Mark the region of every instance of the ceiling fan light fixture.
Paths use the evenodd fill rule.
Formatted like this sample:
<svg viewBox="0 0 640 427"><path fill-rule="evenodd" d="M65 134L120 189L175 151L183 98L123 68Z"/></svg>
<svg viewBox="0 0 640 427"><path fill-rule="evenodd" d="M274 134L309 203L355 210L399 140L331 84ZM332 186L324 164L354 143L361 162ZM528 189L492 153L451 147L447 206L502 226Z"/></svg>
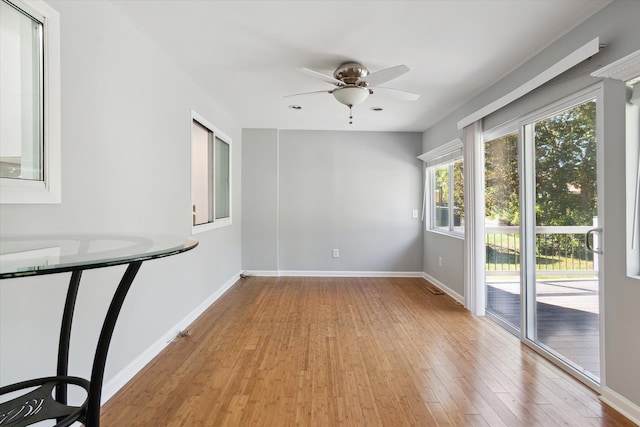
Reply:
<svg viewBox="0 0 640 427"><path fill-rule="evenodd" d="M365 101L370 93L368 89L364 87L354 86L347 86L334 89L332 93L336 100L341 103L348 106L352 107L361 103Z"/></svg>

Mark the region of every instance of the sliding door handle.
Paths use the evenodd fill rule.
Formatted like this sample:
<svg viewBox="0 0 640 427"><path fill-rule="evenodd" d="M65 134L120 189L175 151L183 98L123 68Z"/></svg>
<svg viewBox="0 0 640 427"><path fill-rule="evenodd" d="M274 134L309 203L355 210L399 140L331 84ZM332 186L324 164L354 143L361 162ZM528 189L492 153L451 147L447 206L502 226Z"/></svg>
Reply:
<svg viewBox="0 0 640 427"><path fill-rule="evenodd" d="M587 250L593 253L599 254L603 254L603 251L601 247L594 248L593 245L593 240L596 234L599 236L602 234L602 228L595 228L587 231L585 236L586 246Z"/></svg>

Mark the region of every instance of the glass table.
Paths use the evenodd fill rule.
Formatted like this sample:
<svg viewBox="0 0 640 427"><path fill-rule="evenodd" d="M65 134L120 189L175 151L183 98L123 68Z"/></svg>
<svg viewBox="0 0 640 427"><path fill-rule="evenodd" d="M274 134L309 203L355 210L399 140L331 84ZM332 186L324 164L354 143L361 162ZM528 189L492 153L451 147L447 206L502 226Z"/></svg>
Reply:
<svg viewBox="0 0 640 427"><path fill-rule="evenodd" d="M0 426L25 426L45 420L55 419L58 427L68 426L78 421L89 427L98 427L100 422L100 404L104 372L109 346L119 313L128 291L143 261L179 254L192 249L198 245L197 241L180 237L116 234L76 235L56 235L23 236L11 235L0 236L0 279L5 279L67 272L71 272L61 324L57 363L57 372L55 376L35 379L0 387L0 396L19 393L23 394L0 404ZM87 270L118 265L128 265L114 293L103 323L96 348L90 380L68 375L69 346L74 309L82 272ZM87 396L82 406L67 405L67 385L78 386L86 390Z"/></svg>

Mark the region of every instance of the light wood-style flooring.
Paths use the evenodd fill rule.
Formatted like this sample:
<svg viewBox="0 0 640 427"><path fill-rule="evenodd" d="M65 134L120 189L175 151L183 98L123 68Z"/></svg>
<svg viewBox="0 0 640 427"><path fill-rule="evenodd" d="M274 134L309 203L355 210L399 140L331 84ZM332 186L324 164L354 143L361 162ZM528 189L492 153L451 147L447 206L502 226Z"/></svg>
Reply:
<svg viewBox="0 0 640 427"><path fill-rule="evenodd" d="M429 426L452 425L487 426L634 426L630 422L600 402L596 394L522 344L517 339L488 320L475 317L448 296L428 293L426 280L410 278L251 278L240 280L191 326L192 335L173 342L102 408L102 426Z"/></svg>

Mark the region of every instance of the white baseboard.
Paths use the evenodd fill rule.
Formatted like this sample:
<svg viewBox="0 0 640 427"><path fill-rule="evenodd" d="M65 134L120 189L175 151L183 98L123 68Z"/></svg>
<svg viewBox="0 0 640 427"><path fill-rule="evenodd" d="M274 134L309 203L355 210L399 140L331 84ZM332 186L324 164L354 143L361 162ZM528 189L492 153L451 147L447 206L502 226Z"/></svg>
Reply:
<svg viewBox="0 0 640 427"><path fill-rule="evenodd" d="M179 331L185 330L191 324L212 304L219 298L234 284L240 279L239 274L236 274L226 283L167 332L159 339L117 374L103 386L101 400L101 404L105 403L129 381L149 363L174 339Z"/></svg>
<svg viewBox="0 0 640 427"><path fill-rule="evenodd" d="M280 277L279 271L275 270L246 270L241 273L248 276L273 277Z"/></svg>
<svg viewBox="0 0 640 427"><path fill-rule="evenodd" d="M447 286L438 280L431 276L426 273L422 273L421 277L433 284L453 298L455 300L464 306L464 297Z"/></svg>
<svg viewBox="0 0 640 427"><path fill-rule="evenodd" d="M600 400L620 413L637 425L640 426L640 407L613 390L605 386L606 387L602 387Z"/></svg>
<svg viewBox="0 0 640 427"><path fill-rule="evenodd" d="M399 277L422 278L432 283L460 303L464 305L464 297L433 277L423 272L401 272L379 271L374 272L370 271L305 271L271 270L267 271L247 270L242 273L251 276L276 277L368 277Z"/></svg>
<svg viewBox="0 0 640 427"><path fill-rule="evenodd" d="M385 271L312 271L290 270L259 271L247 270L242 274L269 277L415 277L413 278L423 277L423 272L407 272Z"/></svg>

